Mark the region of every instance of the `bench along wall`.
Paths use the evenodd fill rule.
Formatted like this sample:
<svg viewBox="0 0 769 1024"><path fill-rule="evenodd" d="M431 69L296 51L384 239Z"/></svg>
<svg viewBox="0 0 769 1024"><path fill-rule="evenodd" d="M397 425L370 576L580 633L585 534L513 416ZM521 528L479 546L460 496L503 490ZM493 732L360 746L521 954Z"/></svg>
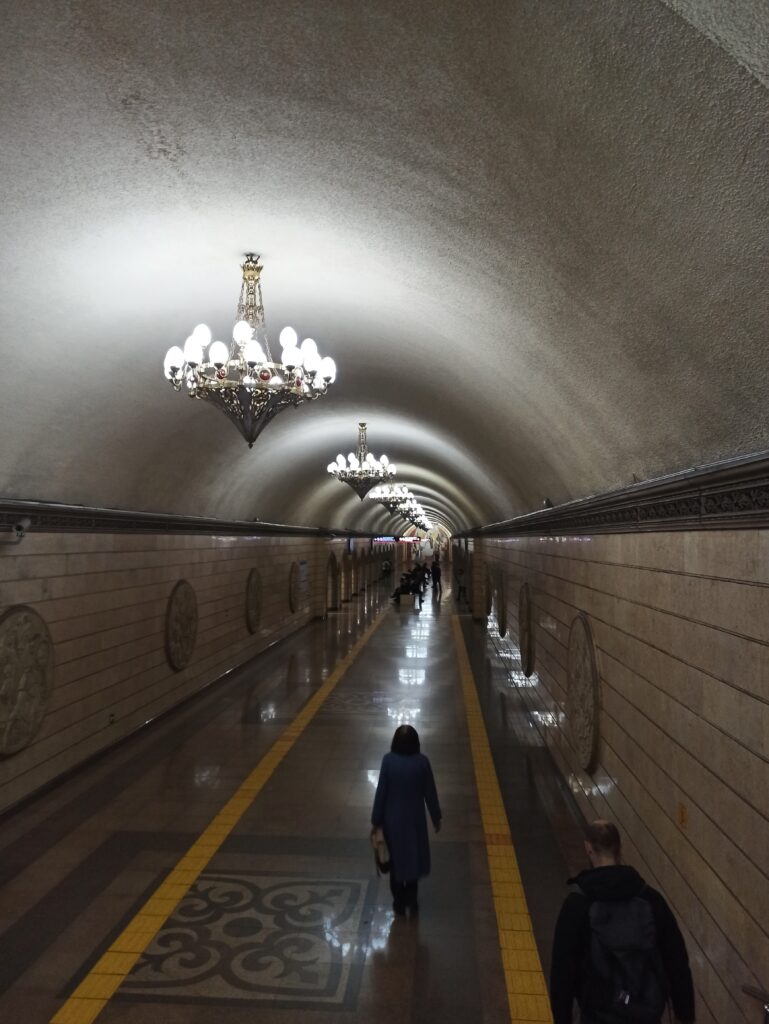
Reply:
<svg viewBox="0 0 769 1024"><path fill-rule="evenodd" d="M698 1022L733 1023L757 1021L758 1006L740 993L742 984L769 984L769 529L743 529L566 536L486 536L470 541L468 561L474 615L482 619L492 606L514 654L510 682L521 687L532 715L587 819L604 816L617 821L625 839L627 860L667 896L684 928L698 990ZM593 707L590 686L589 635L593 641L597 679Z"/></svg>
<svg viewBox="0 0 769 1024"><path fill-rule="evenodd" d="M0 810L7 809L80 762L117 741L327 610L330 555L339 567L349 547L356 549L347 557L355 571L355 592L378 573L368 540L351 541L313 536L220 536L114 533L32 533L19 546L0 545Z"/></svg>

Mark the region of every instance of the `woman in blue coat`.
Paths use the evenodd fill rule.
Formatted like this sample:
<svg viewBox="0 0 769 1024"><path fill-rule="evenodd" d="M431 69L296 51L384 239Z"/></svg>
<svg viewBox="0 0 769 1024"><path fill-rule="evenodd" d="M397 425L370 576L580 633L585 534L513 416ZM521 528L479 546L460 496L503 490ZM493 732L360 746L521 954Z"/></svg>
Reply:
<svg viewBox="0 0 769 1024"><path fill-rule="evenodd" d="M395 913L402 915L408 907L413 915L418 912L417 893L418 879L430 872L430 853L425 810L426 804L436 833L440 830L442 817L430 762L420 751L419 736L411 725L402 725L395 731L390 752L383 758L371 817L372 831L382 827L390 855L390 882Z"/></svg>

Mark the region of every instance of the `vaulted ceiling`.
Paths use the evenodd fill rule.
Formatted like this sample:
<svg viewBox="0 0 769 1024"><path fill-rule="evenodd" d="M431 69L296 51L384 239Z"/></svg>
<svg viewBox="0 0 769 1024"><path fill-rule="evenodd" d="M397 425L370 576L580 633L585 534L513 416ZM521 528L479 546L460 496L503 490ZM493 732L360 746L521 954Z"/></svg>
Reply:
<svg viewBox="0 0 769 1024"><path fill-rule="evenodd" d="M458 528L503 518L642 478L768 447L767 407L769 256L767 9L759 0L737 5L727 0L553 0L448 0L419 4L381 0L195 0L4 0L0 69L2 120L0 467L0 496L279 522L384 529L388 515L327 477L326 462L354 446L358 419L368 421L370 449L388 454L424 505ZM277 417L251 451L221 413L172 392L162 377L162 355L202 320L224 336L232 327L243 252L261 252L268 330L290 323L336 359L340 372L330 397Z"/></svg>

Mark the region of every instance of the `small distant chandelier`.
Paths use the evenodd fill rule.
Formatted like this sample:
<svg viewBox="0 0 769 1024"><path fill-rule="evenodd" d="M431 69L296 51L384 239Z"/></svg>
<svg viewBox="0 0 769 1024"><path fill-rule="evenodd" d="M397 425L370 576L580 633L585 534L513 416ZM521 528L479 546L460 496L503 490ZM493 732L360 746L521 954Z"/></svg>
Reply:
<svg viewBox="0 0 769 1024"><path fill-rule="evenodd" d="M211 330L204 324L199 324L187 339L183 349L177 346L169 350L164 361L165 377L176 391L186 390L189 396L207 401L220 409L235 424L250 448L267 424L282 410L325 395L336 377L336 365L330 357L321 358L314 340L307 338L299 346L297 333L290 327L285 327L278 336L282 350L280 363L273 360L266 332L260 277L263 268L257 255L248 252L242 265L242 283L232 344L212 340Z"/></svg>
<svg viewBox="0 0 769 1024"><path fill-rule="evenodd" d="M409 489L402 485L383 485L372 490L369 497L385 507L390 512L401 516L419 528L429 532L433 527L422 506Z"/></svg>
<svg viewBox="0 0 769 1024"><path fill-rule="evenodd" d="M336 461L328 464L327 471L341 482L348 484L362 500L373 487L396 475L396 467L390 463L388 457L383 454L378 461L367 449L367 424L361 421L358 425L358 440L357 453L351 451L346 460L342 453L338 455Z"/></svg>
<svg viewBox="0 0 769 1024"><path fill-rule="evenodd" d="M399 506L411 496L411 492L403 485L394 485L384 484L377 487L369 493L369 497L385 507L389 511L393 513L397 511Z"/></svg>

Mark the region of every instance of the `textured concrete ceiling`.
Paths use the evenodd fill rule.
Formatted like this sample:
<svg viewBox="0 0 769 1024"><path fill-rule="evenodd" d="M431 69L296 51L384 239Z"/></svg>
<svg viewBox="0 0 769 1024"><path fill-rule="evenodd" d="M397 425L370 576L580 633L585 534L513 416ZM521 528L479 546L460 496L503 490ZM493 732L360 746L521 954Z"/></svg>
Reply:
<svg viewBox="0 0 769 1024"><path fill-rule="evenodd" d="M766 5L604 0L396 3L389 0L261 3L256 0L4 1L1 68L3 204L0 213L0 327L4 357L0 391L0 492L1 496L275 521L384 529L389 519L326 476L326 462L353 447L358 419L368 420L371 449L389 454L424 504L458 527L483 523L641 478L767 447L767 356L769 225L767 79L755 41L767 27ZM232 325L242 252L262 252L267 323L274 336L286 322L313 336L340 366L332 397L279 416L251 452L223 415L170 391L161 376L162 355L202 320L224 335Z"/></svg>

